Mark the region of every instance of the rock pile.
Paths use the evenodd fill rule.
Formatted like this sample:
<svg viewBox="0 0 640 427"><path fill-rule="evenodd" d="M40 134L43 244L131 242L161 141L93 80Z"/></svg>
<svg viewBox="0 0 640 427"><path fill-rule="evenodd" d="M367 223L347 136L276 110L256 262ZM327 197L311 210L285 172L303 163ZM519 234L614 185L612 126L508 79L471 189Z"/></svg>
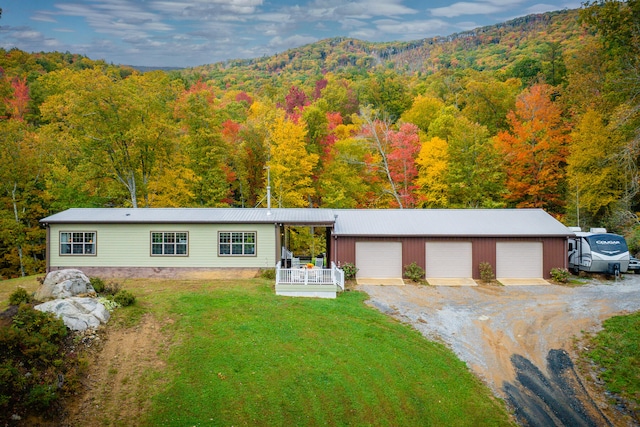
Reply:
<svg viewBox="0 0 640 427"><path fill-rule="evenodd" d="M39 301L47 301L51 299L66 298L83 294L96 293L91 285L89 279L82 271L75 269L66 269L64 270L59 270L48 273L41 287L36 291L35 298Z"/></svg>
<svg viewBox="0 0 640 427"><path fill-rule="evenodd" d="M79 270L69 269L51 272L47 275L42 285L35 294L36 299L45 302L34 307L36 310L53 313L60 318L69 329L76 331L83 331L89 328L95 328L109 320L110 315L107 309L95 297L95 291L91 285L88 277Z"/></svg>

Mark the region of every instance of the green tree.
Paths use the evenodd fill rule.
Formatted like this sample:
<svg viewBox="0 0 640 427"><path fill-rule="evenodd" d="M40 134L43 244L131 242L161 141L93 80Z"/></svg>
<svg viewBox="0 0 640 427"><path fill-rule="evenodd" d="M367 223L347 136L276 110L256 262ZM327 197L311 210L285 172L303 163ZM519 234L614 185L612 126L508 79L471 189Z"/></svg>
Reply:
<svg viewBox="0 0 640 427"><path fill-rule="evenodd" d="M469 120L485 125L491 134L495 134L499 130L505 130L507 126L506 114L515 107L515 100L522 88L521 80L514 78L510 78L504 81L499 80L487 73L471 73L464 81L464 90L462 94L464 98L464 106L461 111Z"/></svg>
<svg viewBox="0 0 640 427"><path fill-rule="evenodd" d="M412 123L418 126L423 132L427 132L431 123L440 115L445 106L444 102L438 98L425 95L419 95L413 99L412 106L402 114L401 119L403 121Z"/></svg>
<svg viewBox="0 0 640 427"><path fill-rule="evenodd" d="M170 81L165 73L159 72L132 75L124 80L94 69L88 69L77 72L62 71L52 73L58 90L41 105L42 116L61 140L68 137L77 140L81 148L81 161L91 165L89 178L107 176L126 189L131 207L138 207L140 199L145 206L149 206L149 185L151 180L157 179L158 166L162 160L170 158L175 145L176 129L170 108L177 95L178 87Z"/></svg>
<svg viewBox="0 0 640 427"><path fill-rule="evenodd" d="M409 85L406 77L390 71L376 73L370 78L362 82L360 92L360 101L361 105L367 105L378 111L383 113L392 122L397 121L401 116L405 110L411 106L412 99L408 89Z"/></svg>
<svg viewBox="0 0 640 427"><path fill-rule="evenodd" d="M223 116L212 88L204 83L198 82L178 96L174 110L180 125L185 131L182 135L181 142L182 150L186 156L186 165L194 176L186 184L193 194L194 202L197 206L217 207L229 206L232 182L235 178L230 168L230 162L232 147L223 139L222 126Z"/></svg>
<svg viewBox="0 0 640 427"><path fill-rule="evenodd" d="M470 121L464 116L456 117L448 142L448 158L449 166L446 177L449 190L449 207L466 208L490 208L503 207L504 179L497 153L490 139L488 129L484 126Z"/></svg>
<svg viewBox="0 0 640 427"><path fill-rule="evenodd" d="M365 160L369 154L368 149L356 136L360 129L359 124L338 125L335 131L336 141L329 149L329 160L325 165L322 178L319 182L319 189L322 203L321 207L334 208L359 208L368 206L368 197L371 192L371 180L369 169Z"/></svg>
<svg viewBox="0 0 640 427"><path fill-rule="evenodd" d="M40 228L38 220L47 214L42 200L43 178L46 150L40 142L32 126L21 120L12 119L0 121L0 182L0 256L1 276L12 276L17 273L22 276L42 272L44 265L44 230Z"/></svg>

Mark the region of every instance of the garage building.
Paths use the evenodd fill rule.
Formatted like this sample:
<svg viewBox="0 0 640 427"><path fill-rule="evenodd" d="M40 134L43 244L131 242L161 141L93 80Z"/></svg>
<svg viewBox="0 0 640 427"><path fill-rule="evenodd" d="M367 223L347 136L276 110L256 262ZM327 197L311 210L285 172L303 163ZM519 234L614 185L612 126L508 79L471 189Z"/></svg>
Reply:
<svg viewBox="0 0 640 427"><path fill-rule="evenodd" d="M433 209L417 210L393 209L389 210L334 210L337 216L333 233L333 257L342 263L354 263L358 269L357 279L376 278L401 278L405 267L414 262L426 271L426 279L433 278L480 279L479 265L484 262L489 263L498 279L514 279L550 278L551 268L567 268L567 239L572 233L568 228L541 209Z"/></svg>

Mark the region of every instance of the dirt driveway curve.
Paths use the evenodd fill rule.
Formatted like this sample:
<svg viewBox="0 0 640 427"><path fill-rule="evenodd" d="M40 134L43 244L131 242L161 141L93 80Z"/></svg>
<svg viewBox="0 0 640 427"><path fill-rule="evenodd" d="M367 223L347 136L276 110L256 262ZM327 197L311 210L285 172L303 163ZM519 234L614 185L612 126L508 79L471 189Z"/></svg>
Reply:
<svg viewBox="0 0 640 427"><path fill-rule="evenodd" d="M573 337L580 336L582 331L591 332L599 330L603 321L611 316L640 310L640 275L629 275L619 281L602 284L596 282L575 288L554 285L514 286L483 285L476 287L388 286L359 285L358 289L365 291L370 297L368 303L385 313L411 325L428 338L443 341L500 397L507 400L520 424L536 426L564 426L634 425L633 421L618 414L611 414L589 396L574 369L570 356Z"/></svg>

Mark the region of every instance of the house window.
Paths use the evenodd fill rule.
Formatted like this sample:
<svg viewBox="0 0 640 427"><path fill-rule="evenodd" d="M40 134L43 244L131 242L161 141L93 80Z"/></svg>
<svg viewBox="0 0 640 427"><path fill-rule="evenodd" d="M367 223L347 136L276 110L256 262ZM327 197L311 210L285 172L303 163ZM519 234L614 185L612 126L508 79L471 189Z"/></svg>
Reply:
<svg viewBox="0 0 640 427"><path fill-rule="evenodd" d="M151 256L188 256L188 232L151 232Z"/></svg>
<svg viewBox="0 0 640 427"><path fill-rule="evenodd" d="M96 232L60 232L60 255L96 255Z"/></svg>
<svg viewBox="0 0 640 427"><path fill-rule="evenodd" d="M219 255L224 256L256 256L256 232L219 232Z"/></svg>

